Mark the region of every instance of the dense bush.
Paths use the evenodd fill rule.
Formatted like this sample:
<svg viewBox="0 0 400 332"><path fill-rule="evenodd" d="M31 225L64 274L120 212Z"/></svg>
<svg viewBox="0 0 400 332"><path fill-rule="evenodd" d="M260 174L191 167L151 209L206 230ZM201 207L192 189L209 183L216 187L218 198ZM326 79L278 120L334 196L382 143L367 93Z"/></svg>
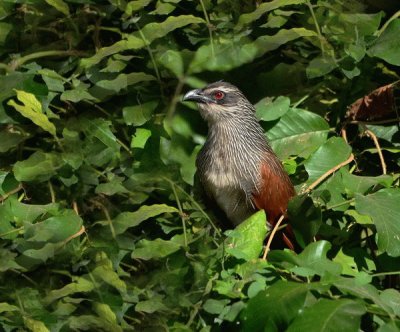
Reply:
<svg viewBox="0 0 400 332"><path fill-rule="evenodd" d="M67 331L177 330L318 331L397 331L400 327L399 259L400 253L399 127L394 109L390 119L376 123L344 120L348 105L376 88L400 79L400 6L394 1L338 1L274 0L269 2L192 0L23 0L0 2L0 159L2 167L0 174L0 322L2 330ZM207 209L194 192L195 159L208 130L193 105L180 102L183 92L221 79L237 84L254 104L266 134L296 186L299 196L291 202L289 211L296 238L303 250L298 255L288 250L271 250L267 261L259 259L267 229L262 211L234 230L223 230L213 210ZM306 188L328 171L339 164L344 164L307 194ZM380 151L387 167L387 174L382 174ZM341 128L346 127L348 142L341 136Z"/></svg>

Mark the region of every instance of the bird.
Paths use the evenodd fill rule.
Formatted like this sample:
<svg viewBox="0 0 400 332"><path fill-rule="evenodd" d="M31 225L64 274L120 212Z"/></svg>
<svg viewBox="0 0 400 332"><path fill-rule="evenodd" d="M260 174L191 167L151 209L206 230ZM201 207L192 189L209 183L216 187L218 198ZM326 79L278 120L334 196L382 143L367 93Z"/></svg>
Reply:
<svg viewBox="0 0 400 332"><path fill-rule="evenodd" d="M183 101L196 102L201 116L208 124L208 134L204 144L197 156L196 163L197 173L201 184L205 192L223 211L229 220L235 227L259 210L265 210L268 223L273 226L282 215L286 216L286 212L289 200L295 195L295 189L281 162L272 149L256 116L254 107L240 90L233 84L223 81L219 81L209 84L201 89L190 90L183 97ZM293 245L289 239L290 235L282 233L283 240L289 248L293 249Z"/></svg>

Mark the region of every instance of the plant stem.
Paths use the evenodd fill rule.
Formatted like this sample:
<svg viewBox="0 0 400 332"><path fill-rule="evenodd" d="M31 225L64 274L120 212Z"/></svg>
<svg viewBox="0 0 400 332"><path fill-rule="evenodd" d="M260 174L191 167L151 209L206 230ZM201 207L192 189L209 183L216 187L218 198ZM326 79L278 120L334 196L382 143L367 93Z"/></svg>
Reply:
<svg viewBox="0 0 400 332"><path fill-rule="evenodd" d="M176 191L175 184L171 182L170 183L171 187L180 213L182 224L184 239L185 248L187 248L188 244L187 237L186 228L186 224L185 220L184 215L180 201Z"/></svg>
<svg viewBox="0 0 400 332"><path fill-rule="evenodd" d="M212 28L211 30L212 25L209 19L209 17L204 4L203 0L200 0L200 2L203 12L207 25L207 26L209 33L210 42L212 55L213 59L215 57L214 42L212 32Z"/></svg>
<svg viewBox="0 0 400 332"><path fill-rule="evenodd" d="M315 14L313 7L309 0L307 0L306 3L311 13L314 23L320 41L321 49L323 56L325 53L324 42L324 38L321 32L321 30Z"/></svg>

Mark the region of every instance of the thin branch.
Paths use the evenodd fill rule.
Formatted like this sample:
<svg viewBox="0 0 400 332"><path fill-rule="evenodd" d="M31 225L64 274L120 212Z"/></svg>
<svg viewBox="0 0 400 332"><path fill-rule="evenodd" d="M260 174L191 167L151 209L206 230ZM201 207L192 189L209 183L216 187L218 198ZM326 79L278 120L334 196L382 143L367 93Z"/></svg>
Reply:
<svg viewBox="0 0 400 332"><path fill-rule="evenodd" d="M349 121L350 124L354 124L369 125L374 125L385 124L390 123L399 122L399 120L398 118L394 118L392 119L381 120L375 121L363 121L357 120Z"/></svg>
<svg viewBox="0 0 400 332"><path fill-rule="evenodd" d="M348 164L354 160L354 156L352 153L349 158L343 162L338 164L326 172L310 185L304 192L305 193L307 193L311 191L327 178L332 174L338 170L342 167Z"/></svg>
<svg viewBox="0 0 400 332"><path fill-rule="evenodd" d="M0 196L0 202L1 202L8 198L9 196L14 194L18 192L22 189L23 189L23 188L22 184L19 184L16 188L6 193L2 196Z"/></svg>
<svg viewBox="0 0 400 332"><path fill-rule="evenodd" d="M313 6L310 2L311 1L306 1L306 5L307 5L311 13L314 23L319 39L322 53L325 54L324 42L324 38L321 32L321 30L318 22L314 11Z"/></svg>
<svg viewBox="0 0 400 332"><path fill-rule="evenodd" d="M186 228L186 223L185 219L184 214L181 203L178 196L174 183L170 182L171 187L178 207L180 216L181 218L183 231L185 248L187 248L188 244Z"/></svg>
<svg viewBox="0 0 400 332"><path fill-rule="evenodd" d="M387 169L386 165L381 148L378 140L376 135L371 131L367 129L366 128L365 132L373 141L377 150L380 160L383 174L386 175L387 173Z"/></svg>
<svg viewBox="0 0 400 332"><path fill-rule="evenodd" d="M263 256L262 260L266 260L267 255L270 250L270 247L273 239L276 233L277 232L280 225L284 219L284 215L282 214L278 221L275 225L268 239Z"/></svg>
<svg viewBox="0 0 400 332"><path fill-rule="evenodd" d="M209 19L209 17L204 4L203 1L204 0L200 0L200 2L203 12L207 25L207 26L209 33L211 49L211 53L213 58L215 58L214 42L212 32L212 25Z"/></svg>

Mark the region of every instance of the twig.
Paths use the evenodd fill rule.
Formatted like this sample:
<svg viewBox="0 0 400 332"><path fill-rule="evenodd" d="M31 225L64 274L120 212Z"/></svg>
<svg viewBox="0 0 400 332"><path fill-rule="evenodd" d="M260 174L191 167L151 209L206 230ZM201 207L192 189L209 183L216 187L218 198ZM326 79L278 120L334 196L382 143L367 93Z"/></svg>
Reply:
<svg viewBox="0 0 400 332"><path fill-rule="evenodd" d="M209 19L209 17L204 4L202 0L200 0L200 2L207 25L207 26L209 33L211 49L211 53L213 58L215 58L215 54L214 43L212 32L212 25Z"/></svg>
<svg viewBox="0 0 400 332"><path fill-rule="evenodd" d="M310 185L304 192L305 193L307 193L311 191L316 187L328 177L332 174L338 170L342 167L348 164L354 160L354 156L352 153L349 158L343 162L335 166L326 172Z"/></svg>
<svg viewBox="0 0 400 332"><path fill-rule="evenodd" d="M63 246L64 245L71 240L79 236L85 232L86 230L84 226L82 225L79 231L65 239L63 242Z"/></svg>
<svg viewBox="0 0 400 332"><path fill-rule="evenodd" d="M321 32L321 30L318 22L314 11L313 6L310 1L306 1L306 5L307 5L311 13L314 23L318 36L320 42L322 54L324 55L325 53L324 42L324 38Z"/></svg>
<svg viewBox="0 0 400 332"><path fill-rule="evenodd" d="M377 150L380 160L383 174L386 175L387 173L387 169L386 165L381 148L377 138L375 134L371 131L367 129L366 128L365 132L373 141Z"/></svg>
<svg viewBox="0 0 400 332"><path fill-rule="evenodd" d="M270 247L273 239L280 225L284 219L284 215L282 214L278 221L275 225L268 239L264 252L263 256L263 260L266 260L267 255L270 250Z"/></svg>
<svg viewBox="0 0 400 332"><path fill-rule="evenodd" d="M346 141L344 142L348 143L347 134L347 132L345 128L342 128L341 132L342 138Z"/></svg>
<svg viewBox="0 0 400 332"><path fill-rule="evenodd" d="M0 202L1 202L8 198L9 196L14 194L18 192L22 189L23 189L23 188L22 184L19 184L16 188L4 194L4 196L0 196Z"/></svg>
<svg viewBox="0 0 400 332"><path fill-rule="evenodd" d="M50 180L49 179L48 183L51 199L51 203L55 203L56 202L56 198L54 189Z"/></svg>
<svg viewBox="0 0 400 332"><path fill-rule="evenodd" d="M175 197L176 202L180 213L179 213L181 218L183 231L185 248L189 247L188 246L187 234L186 227L186 222L184 214L181 203L178 196L175 186L176 185L172 182L170 182L170 185L172 189L173 193Z"/></svg>
<svg viewBox="0 0 400 332"><path fill-rule="evenodd" d="M399 120L398 118L395 118L391 119L382 120L372 121L365 121L357 120L349 121L350 124L356 124L373 125L385 124L390 123L399 122Z"/></svg>

